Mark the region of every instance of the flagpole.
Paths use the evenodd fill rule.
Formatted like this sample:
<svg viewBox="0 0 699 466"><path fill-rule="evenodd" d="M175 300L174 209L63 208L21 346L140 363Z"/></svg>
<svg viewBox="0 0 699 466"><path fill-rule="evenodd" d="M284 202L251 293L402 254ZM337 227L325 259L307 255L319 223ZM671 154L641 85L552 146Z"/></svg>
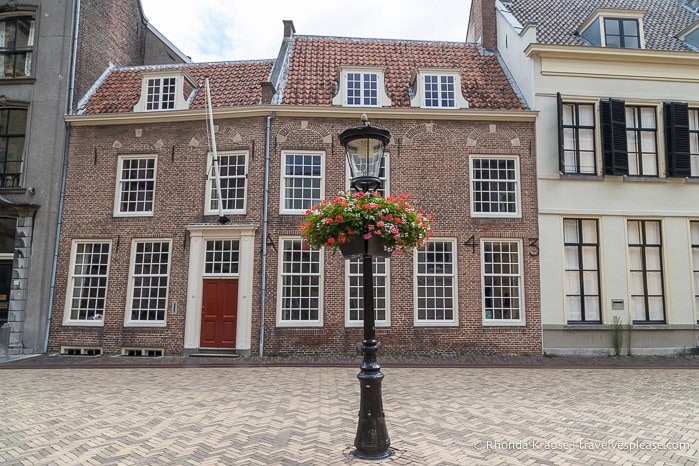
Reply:
<svg viewBox="0 0 699 466"><path fill-rule="evenodd" d="M216 191L218 202L219 221L222 225L228 223L229 219L223 215L223 204L220 179L219 163L216 146L213 115L210 92L209 81L208 76L205 76L205 86L207 102L209 124L210 128L212 151L212 161L216 185Z"/></svg>

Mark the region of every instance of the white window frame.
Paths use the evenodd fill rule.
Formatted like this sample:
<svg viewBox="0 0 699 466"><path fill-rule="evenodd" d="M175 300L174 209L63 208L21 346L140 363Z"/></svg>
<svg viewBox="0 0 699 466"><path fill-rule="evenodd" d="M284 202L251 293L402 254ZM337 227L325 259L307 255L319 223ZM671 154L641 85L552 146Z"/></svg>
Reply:
<svg viewBox="0 0 699 466"><path fill-rule="evenodd" d="M483 155L475 154L469 156L469 175L470 207L471 217L498 218L521 218L522 214L521 195L521 182L520 157L516 155ZM474 170L474 161L477 160L513 160L515 173L515 201L516 207L515 212L476 212L475 207Z"/></svg>
<svg viewBox="0 0 699 466"><path fill-rule="evenodd" d="M197 81L190 76L189 74L182 70L169 70L167 71L145 72L142 75L141 94L139 100L133 107L133 112L162 112L167 111L180 110L189 108L188 100L184 97L184 89L185 79L194 88L198 88ZM161 92L162 90L162 79L175 78L175 91L173 108L161 108L160 102L158 108L148 109L148 95L149 81L155 79L161 79ZM191 94L187 99L191 99Z"/></svg>
<svg viewBox="0 0 699 466"><path fill-rule="evenodd" d="M481 238L480 242L481 256L481 284L482 306L482 322L483 326L493 327L512 326L526 326L525 303L525 285L523 247L523 243L521 239L513 238ZM489 319L486 318L486 302L485 245L487 242L501 242L517 243L518 247L518 274L507 274L507 276L514 276L518 277L519 307L519 319L497 319L493 318Z"/></svg>
<svg viewBox="0 0 699 466"><path fill-rule="evenodd" d="M234 157L245 156L244 171L244 175L226 176L219 176L222 182L226 179L238 179L242 178L244 183L243 194L243 207L240 209L223 209L224 214L246 214L247 202L248 178L249 153L246 149L242 151L238 151L216 152L219 159L219 171L220 169L220 159L223 157ZM215 173L213 165L213 153L209 152L207 159L207 174L205 206L205 215L218 215L219 211L218 208L211 208L212 202L218 203L217 192L215 186ZM224 205L226 204L225 189L222 188L222 196L224 201Z"/></svg>
<svg viewBox="0 0 699 466"><path fill-rule="evenodd" d="M157 181L158 159L156 155L119 155L117 163L116 184L113 214L114 217L152 217L154 213L157 187ZM123 165L125 160L153 160L154 162L152 183L153 181L153 193L151 210L145 211L127 211L123 212L120 210L121 204L122 182L126 181L122 179ZM128 180L129 182L142 181L148 181L147 180Z"/></svg>
<svg viewBox="0 0 699 466"><path fill-rule="evenodd" d="M450 276L452 279L452 287L453 315L452 319L437 320L435 319L419 319L418 299L418 261L422 250L415 251L413 261L413 277L414 283L413 287L414 327L458 327L459 323L458 283L457 242L455 238L445 238L435 237L428 239L428 244L437 242L444 243L451 243L452 247L452 270L451 274L430 274L430 276Z"/></svg>
<svg viewBox="0 0 699 466"><path fill-rule="evenodd" d="M303 242L300 237L288 236L280 236L278 241L279 247L277 281L277 318L276 327L323 327L324 301L324 264L325 260L324 255L324 248L319 249L307 249L304 251L313 251L318 254L319 269L318 270L318 319L314 320L282 320L282 313L283 289L284 288L283 279L284 254L286 241L297 241L302 244Z"/></svg>
<svg viewBox="0 0 699 466"><path fill-rule="evenodd" d="M169 291L171 284L171 268L173 251L172 246L172 239L168 238L150 238L146 239L132 239L129 267L128 289L125 314L124 327L165 327L167 324L167 319L169 303ZM132 320L131 318L135 281L136 276L134 272L136 264L135 262L137 250L137 245L143 243L168 243L167 283L165 294L165 304L163 316L163 320ZM149 276L159 276L155 274Z"/></svg>
<svg viewBox="0 0 699 466"><path fill-rule="evenodd" d="M325 175L326 155L324 151L309 151L301 150L297 151L289 150L283 150L281 156L280 185L280 214L303 215L309 207L298 209L288 209L285 207L286 195L285 196L287 174L285 174L286 170L286 157L289 155L314 156L320 156L321 172L319 177L314 176L304 177L313 179L320 178L320 194L318 199L312 199L312 205L314 205L324 198L325 188ZM293 175L288 178L297 178Z"/></svg>
<svg viewBox="0 0 699 466"><path fill-rule="evenodd" d="M240 238L205 238L203 242L202 252L204 256L202 262L203 267L202 276L207 278L216 277L239 277L240 275L241 251ZM238 244L237 250L238 260L236 261L231 260L230 264L237 263L237 271L233 272L207 272L207 268L209 264L215 265L216 262L208 260L207 255L209 252L209 243L216 243L219 242L229 242ZM232 254L234 250L231 248L230 253Z"/></svg>
<svg viewBox="0 0 699 466"><path fill-rule="evenodd" d="M415 73L411 81L413 92L411 99L411 107L417 107L435 110L441 110L466 109L470 107L468 101L464 98L461 83L461 71L447 68L423 68L421 67L416 69ZM441 77L452 77L454 84L454 106L442 106L441 97L441 89L440 92L439 106L426 106L425 95L425 76L436 76L440 77L439 82L441 88Z"/></svg>
<svg viewBox="0 0 699 466"><path fill-rule="evenodd" d="M390 258L374 258L372 262L374 269L373 273L375 290L377 286L376 281L376 276L381 276L385 277L385 319L376 319L375 322L376 327L390 327L391 302L390 301ZM359 261L360 265L363 269L362 259L350 259L345 261L345 327L363 327L363 320L352 320L350 317L350 280L351 276L350 272L351 262ZM376 269L377 260L382 259L385 264L385 274L377 274ZM359 277L363 277L360 273Z"/></svg>
<svg viewBox="0 0 699 466"><path fill-rule="evenodd" d="M385 67L363 66L353 66L341 65L338 79L339 85L338 91L332 100L332 105L336 106L351 107L391 107L391 100L386 93L385 76ZM362 83L361 87L362 97L362 104L348 104L347 85L347 81L349 73L360 73L362 76ZM365 105L363 96L364 88L363 74L375 74L377 78L377 101L376 105Z"/></svg>
<svg viewBox="0 0 699 466"><path fill-rule="evenodd" d="M65 306L64 311L63 324L73 326L99 327L103 327L105 318L106 309L107 295L109 288L109 277L112 254L112 240L95 239L93 240L73 240L71 245L70 270L68 277ZM76 260L78 246L82 244L89 244L93 245L97 244L108 245L107 262L107 269L104 275L105 280L104 293L104 309L102 309L102 319L96 320L71 319L72 309L72 304L75 289L74 285ZM86 277L100 277L101 275L91 275L80 275Z"/></svg>
<svg viewBox="0 0 699 466"><path fill-rule="evenodd" d="M385 152L382 164L383 166L383 176L379 173L379 178L382 182L383 188L379 190L384 198L390 196L390 157L388 152ZM348 190L351 188L351 171L347 160L345 157L345 172L346 176L345 183L345 189Z"/></svg>

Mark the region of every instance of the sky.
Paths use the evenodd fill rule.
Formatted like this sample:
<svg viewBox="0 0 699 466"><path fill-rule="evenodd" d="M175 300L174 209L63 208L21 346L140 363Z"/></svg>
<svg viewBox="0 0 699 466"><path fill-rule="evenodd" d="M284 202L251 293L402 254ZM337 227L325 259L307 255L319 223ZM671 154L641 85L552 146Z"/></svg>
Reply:
<svg viewBox="0 0 699 466"><path fill-rule="evenodd" d="M265 59L276 58L283 36L283 20L293 20L297 35L321 35L349 37L431 40L461 42L465 41L470 5L470 0L376 0L372 1L314 0L141 0L145 15L152 25L194 62Z"/></svg>

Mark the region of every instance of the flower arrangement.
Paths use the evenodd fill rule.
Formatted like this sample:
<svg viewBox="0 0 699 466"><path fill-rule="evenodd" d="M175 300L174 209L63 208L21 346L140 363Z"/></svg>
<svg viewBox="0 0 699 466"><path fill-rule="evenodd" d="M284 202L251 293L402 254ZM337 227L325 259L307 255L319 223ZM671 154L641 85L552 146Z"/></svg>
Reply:
<svg viewBox="0 0 699 466"><path fill-rule="evenodd" d="M431 226L434 222L432 212L427 213L421 208L415 206L416 201L409 195L390 196L384 199L379 192L351 192L345 191L330 199L324 200L307 211L301 228L304 245L315 248L326 247L333 249L339 249L341 245L358 238L368 239L379 237L384 247L388 251L399 253L422 247L431 235Z"/></svg>

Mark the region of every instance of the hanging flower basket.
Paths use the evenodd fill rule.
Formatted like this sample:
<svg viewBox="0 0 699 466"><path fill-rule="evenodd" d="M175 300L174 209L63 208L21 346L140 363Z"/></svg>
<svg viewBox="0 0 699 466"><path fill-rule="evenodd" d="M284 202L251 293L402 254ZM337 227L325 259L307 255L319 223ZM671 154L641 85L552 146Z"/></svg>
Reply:
<svg viewBox="0 0 699 466"><path fill-rule="evenodd" d="M375 257L390 257L394 251L385 248L381 238L377 236L373 236L366 240L360 236L355 236L350 240L339 244L339 249L344 257L349 258L361 258L368 254Z"/></svg>
<svg viewBox="0 0 699 466"><path fill-rule="evenodd" d="M339 249L347 257L360 257L367 253L373 256L389 257L393 253L408 252L415 248L421 248L430 236L433 222L433 214L415 206L416 201L409 195L390 196L384 199L378 192L362 193L341 192L334 198L322 201L307 211L301 229L305 246L315 248L328 247L335 250Z"/></svg>

